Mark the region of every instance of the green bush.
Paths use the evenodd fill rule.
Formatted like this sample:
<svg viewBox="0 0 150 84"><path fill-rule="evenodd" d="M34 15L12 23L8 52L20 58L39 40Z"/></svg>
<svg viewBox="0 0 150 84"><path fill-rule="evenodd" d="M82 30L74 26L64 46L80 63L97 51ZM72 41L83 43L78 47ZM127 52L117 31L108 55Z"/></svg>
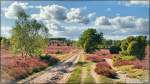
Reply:
<svg viewBox="0 0 150 84"><path fill-rule="evenodd" d="M121 60L123 60L132 61L136 59L136 56L128 55L126 56L121 56Z"/></svg>
<svg viewBox="0 0 150 84"><path fill-rule="evenodd" d="M47 56L40 56L40 59L46 62L48 62L49 66L53 65L54 64L55 64L60 61L58 58L53 57L49 55L45 55Z"/></svg>
<svg viewBox="0 0 150 84"><path fill-rule="evenodd" d="M119 53L120 50L121 52L121 48L116 46L111 46L110 49L109 49L112 54Z"/></svg>
<svg viewBox="0 0 150 84"><path fill-rule="evenodd" d="M63 52L59 50L57 50L56 54L63 54Z"/></svg>
<svg viewBox="0 0 150 84"><path fill-rule="evenodd" d="M128 55L124 55L120 56L113 56L112 60L115 62L119 60L126 61L132 61L136 59L136 56Z"/></svg>
<svg viewBox="0 0 150 84"><path fill-rule="evenodd" d="M121 55L133 55L140 59L143 59L145 55L144 55L146 43L146 36L139 36L135 37L131 36L121 42L121 48L122 52L121 50Z"/></svg>
<svg viewBox="0 0 150 84"><path fill-rule="evenodd" d="M139 52L138 42L136 41L132 41L129 45L127 49L127 52L131 55L137 55L140 51Z"/></svg>
<svg viewBox="0 0 150 84"><path fill-rule="evenodd" d="M129 55L127 51L121 51L120 54L123 55Z"/></svg>

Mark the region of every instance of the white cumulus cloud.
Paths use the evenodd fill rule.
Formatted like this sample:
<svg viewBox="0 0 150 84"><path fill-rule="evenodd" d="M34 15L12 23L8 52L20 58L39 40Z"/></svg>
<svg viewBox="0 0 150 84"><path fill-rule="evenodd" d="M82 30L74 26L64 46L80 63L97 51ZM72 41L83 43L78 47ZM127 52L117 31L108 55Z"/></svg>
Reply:
<svg viewBox="0 0 150 84"><path fill-rule="evenodd" d="M130 0L126 1L120 1L119 4L122 4L126 6L139 5L144 6L148 6L149 4L149 0Z"/></svg>
<svg viewBox="0 0 150 84"><path fill-rule="evenodd" d="M95 23L96 26L103 25L110 25L112 23L110 23L108 18L104 16L99 16L101 17L97 17Z"/></svg>
<svg viewBox="0 0 150 84"><path fill-rule="evenodd" d="M8 26L1 26L1 36L6 37L10 37L11 30L12 28Z"/></svg>
<svg viewBox="0 0 150 84"><path fill-rule="evenodd" d="M6 18L12 19L16 19L16 16L18 12L20 12L24 11L27 7L28 3L27 3L14 2L9 6L7 7L9 8L5 8L5 13L4 13Z"/></svg>
<svg viewBox="0 0 150 84"><path fill-rule="evenodd" d="M89 23L89 19L88 16L85 16L85 11L84 13L85 9L86 8L71 8L67 14L67 21L73 22L77 22L87 24ZM90 14L90 16L91 16L91 15Z"/></svg>

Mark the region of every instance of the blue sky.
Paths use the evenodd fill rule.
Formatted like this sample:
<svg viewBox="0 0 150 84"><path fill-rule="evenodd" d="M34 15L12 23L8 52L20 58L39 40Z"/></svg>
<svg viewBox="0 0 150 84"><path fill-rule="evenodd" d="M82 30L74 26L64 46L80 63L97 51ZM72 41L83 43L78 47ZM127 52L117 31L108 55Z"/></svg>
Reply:
<svg viewBox="0 0 150 84"><path fill-rule="evenodd" d="M149 5L148 1L124 1L126 2L120 1L21 1L23 2L15 1L1 1L1 35L4 36L10 37L11 35L10 31L14 25L14 21L16 20L15 15L18 11L22 11L23 10L33 18L43 22L49 29L49 33L50 33L55 37L65 37L71 39L78 39L79 35L86 29L89 28L93 28L97 29L98 32L103 32L106 39L123 39L131 35L135 36L140 35L147 35L148 37L148 31L149 25L148 27L149 19L149 14L148 16L149 10Z"/></svg>

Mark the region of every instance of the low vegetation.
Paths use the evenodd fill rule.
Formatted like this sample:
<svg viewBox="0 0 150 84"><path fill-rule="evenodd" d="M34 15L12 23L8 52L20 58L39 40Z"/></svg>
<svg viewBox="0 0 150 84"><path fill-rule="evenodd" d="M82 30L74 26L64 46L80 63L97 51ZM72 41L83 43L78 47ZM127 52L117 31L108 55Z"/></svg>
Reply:
<svg viewBox="0 0 150 84"><path fill-rule="evenodd" d="M67 83L72 84L80 84L81 80L81 73L82 69L81 71L82 68L79 66L78 65L71 75L68 81L67 82Z"/></svg>
<svg viewBox="0 0 150 84"><path fill-rule="evenodd" d="M127 66L122 66L118 67L118 70L122 72L119 73L127 74L128 77L132 78L136 78L142 80L144 80L148 73L148 70L136 69L132 68L135 66L131 65L125 65Z"/></svg>
<svg viewBox="0 0 150 84"><path fill-rule="evenodd" d="M113 78L117 76L117 74L111 67L107 62L100 62L96 64L95 72L98 74L103 75L108 77Z"/></svg>

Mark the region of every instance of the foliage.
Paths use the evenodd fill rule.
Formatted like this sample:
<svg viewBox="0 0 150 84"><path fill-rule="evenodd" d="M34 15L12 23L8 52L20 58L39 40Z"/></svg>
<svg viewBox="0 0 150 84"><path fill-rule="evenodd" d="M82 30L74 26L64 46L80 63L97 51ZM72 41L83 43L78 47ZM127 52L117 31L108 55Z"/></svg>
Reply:
<svg viewBox="0 0 150 84"><path fill-rule="evenodd" d="M127 49L128 54L133 55L138 55L139 53L137 52L141 52L138 46L138 42L136 41L132 41L129 45Z"/></svg>
<svg viewBox="0 0 150 84"><path fill-rule="evenodd" d="M67 82L67 83L74 84L80 84L81 80L81 67L77 66L73 73L72 72L71 76Z"/></svg>
<svg viewBox="0 0 150 84"><path fill-rule="evenodd" d="M95 51L95 49L97 49L99 43L101 43L103 38L103 34L101 33L97 33L96 29L88 29L84 31L83 34L82 33L79 39L79 43L82 48L84 48L84 51L88 53L93 53L91 52Z"/></svg>
<svg viewBox="0 0 150 84"><path fill-rule="evenodd" d="M118 60L120 61L116 61L112 64L115 66L119 66L126 65L133 65L133 62L132 61L122 60Z"/></svg>
<svg viewBox="0 0 150 84"><path fill-rule="evenodd" d="M50 65L57 64L55 63L59 62L59 59L55 57L49 56L51 55L48 55L44 56L40 56L40 59L46 62Z"/></svg>
<svg viewBox="0 0 150 84"><path fill-rule="evenodd" d="M124 66L118 67L118 70L122 72L120 73L126 73L128 77L132 78L136 78L142 80L144 79L144 75L145 77L147 73L148 75L148 71L146 70L139 69L135 69L134 70L133 65L126 65Z"/></svg>
<svg viewBox="0 0 150 84"><path fill-rule="evenodd" d="M88 60L95 62L105 61L105 59L101 56L88 56L87 59Z"/></svg>
<svg viewBox="0 0 150 84"><path fill-rule="evenodd" d="M121 40L109 40L103 39L101 44L98 45L98 48L103 49L108 49L112 46L116 46L116 47L120 48L121 44Z"/></svg>
<svg viewBox="0 0 150 84"><path fill-rule="evenodd" d="M29 55L30 56L37 55L41 54L43 49L47 46L47 42L46 39L45 39L48 33L48 29L41 23L37 22L38 21L31 19L27 19L30 17L24 12L19 12L18 15L18 20L17 18L16 23L12 30L12 34L11 41L12 48L13 50L17 50L19 52L23 54L21 55L27 55L25 56Z"/></svg>
<svg viewBox="0 0 150 84"><path fill-rule="evenodd" d="M148 68L147 64L149 64L145 62L138 59L137 60L135 56L122 56L120 57L113 57L113 65L116 66L130 65L134 66L133 67L133 68L140 69L148 69ZM122 57L122 58L121 59L121 57Z"/></svg>
<svg viewBox="0 0 150 84"><path fill-rule="evenodd" d="M121 54L124 55L133 55L140 59L143 59L144 58L144 54L146 43L146 36L139 36L135 37L132 36L128 37L129 38L123 40L121 44L121 50L122 50Z"/></svg>
<svg viewBox="0 0 150 84"><path fill-rule="evenodd" d="M72 47L70 46L55 46L49 45L47 49L46 48L45 53L50 54L57 54L58 53L58 49L60 54L63 53L61 54L65 53L69 53L72 49Z"/></svg>
<svg viewBox="0 0 150 84"><path fill-rule="evenodd" d="M94 54L101 56L106 56L110 55L110 50L106 49L99 49L101 50L96 50L96 52Z"/></svg>
<svg viewBox="0 0 150 84"><path fill-rule="evenodd" d="M1 37L1 43L4 47L8 48L10 45L10 40L4 37Z"/></svg>
<svg viewBox="0 0 150 84"><path fill-rule="evenodd" d="M105 84L113 84L114 81L112 79L105 76L101 75L99 78L100 83Z"/></svg>
<svg viewBox="0 0 150 84"><path fill-rule="evenodd" d="M56 54L63 54L63 52L59 50L58 51L57 49Z"/></svg>
<svg viewBox="0 0 150 84"><path fill-rule="evenodd" d="M120 53L118 52L121 51L120 47L115 46L111 46L110 49L109 49L112 54Z"/></svg>
<svg viewBox="0 0 150 84"><path fill-rule="evenodd" d="M98 74L105 75L103 76L111 77L112 78L117 76L116 72L115 72L107 62L100 62L96 64L95 72Z"/></svg>
<svg viewBox="0 0 150 84"><path fill-rule="evenodd" d="M126 40L123 40L121 43L121 49L122 51L126 51L128 47L128 44Z"/></svg>
<svg viewBox="0 0 150 84"><path fill-rule="evenodd" d="M27 60L25 60L21 57L17 56L15 57L3 58L3 60L5 60L2 65L2 66L6 66L2 68L4 69L3 70L7 72L8 75L12 77L15 81L18 79L22 79L34 73L44 69L47 67L48 67L48 63L45 62L36 57L32 57L31 59L31 57L27 57ZM23 67L26 66L28 67Z"/></svg>
<svg viewBox="0 0 150 84"><path fill-rule="evenodd" d="M136 57L131 55L125 55L127 56L121 55L123 56L113 56L113 58L112 58L114 62L117 61L121 61L119 60L126 61L132 61L136 59Z"/></svg>

